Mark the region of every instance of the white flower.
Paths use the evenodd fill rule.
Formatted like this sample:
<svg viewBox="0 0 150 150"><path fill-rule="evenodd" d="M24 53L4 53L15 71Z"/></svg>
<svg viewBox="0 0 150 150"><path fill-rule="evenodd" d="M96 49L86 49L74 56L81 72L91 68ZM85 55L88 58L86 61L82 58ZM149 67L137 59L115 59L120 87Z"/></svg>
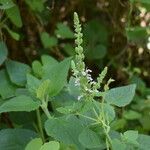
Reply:
<svg viewBox="0 0 150 150"><path fill-rule="evenodd" d="M79 86L80 84L80 80L77 78L75 81L75 86Z"/></svg>
<svg viewBox="0 0 150 150"><path fill-rule="evenodd" d="M83 96L82 94L80 97L79 95L77 99L80 100Z"/></svg>
<svg viewBox="0 0 150 150"><path fill-rule="evenodd" d="M89 81L89 82L93 81L93 80L90 74L87 74L87 78Z"/></svg>
<svg viewBox="0 0 150 150"><path fill-rule="evenodd" d="M93 93L93 91L91 89L87 90L91 93Z"/></svg>
<svg viewBox="0 0 150 150"><path fill-rule="evenodd" d="M88 69L86 69L86 73L90 72L91 74L92 70Z"/></svg>
<svg viewBox="0 0 150 150"><path fill-rule="evenodd" d="M99 92L97 89L93 91L96 93L100 93Z"/></svg>
<svg viewBox="0 0 150 150"><path fill-rule="evenodd" d="M94 85L97 83L94 81L92 81L91 84Z"/></svg>
<svg viewBox="0 0 150 150"><path fill-rule="evenodd" d="M82 74L84 76L88 75L87 74L87 73L83 71Z"/></svg>

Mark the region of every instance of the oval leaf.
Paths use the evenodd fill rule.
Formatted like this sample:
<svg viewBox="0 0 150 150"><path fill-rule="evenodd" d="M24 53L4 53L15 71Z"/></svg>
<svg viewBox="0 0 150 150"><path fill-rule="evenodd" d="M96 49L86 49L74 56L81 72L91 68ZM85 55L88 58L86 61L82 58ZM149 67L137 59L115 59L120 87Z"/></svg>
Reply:
<svg viewBox="0 0 150 150"><path fill-rule="evenodd" d="M0 106L0 113L6 112L17 111L32 111L36 109L40 106L40 103L36 101L37 102L33 101L30 97L24 95L20 95L20 96L15 97L7 101Z"/></svg>
<svg viewBox="0 0 150 150"><path fill-rule="evenodd" d="M132 100L135 94L136 85L135 84L131 84L131 85L121 87L115 88L112 89L107 92L105 96L105 100L109 103L117 106L120 107L128 105Z"/></svg>
<svg viewBox="0 0 150 150"><path fill-rule="evenodd" d="M139 134L138 140L139 146L139 150L149 150L150 148L150 136L141 134Z"/></svg>
<svg viewBox="0 0 150 150"><path fill-rule="evenodd" d="M24 86L26 82L26 74L31 70L29 66L23 63L17 62L18 61L9 60L7 61L6 62L6 68L9 75L10 79L13 83L17 85Z"/></svg>
<svg viewBox="0 0 150 150"><path fill-rule="evenodd" d="M31 94L36 95L36 91L38 88L41 82L39 79L34 76L30 74L27 74L27 88Z"/></svg>
<svg viewBox="0 0 150 150"><path fill-rule="evenodd" d="M40 78L42 77L43 69L42 68L42 64L38 61L36 60L32 62L32 68L34 75L35 75Z"/></svg>
<svg viewBox="0 0 150 150"><path fill-rule="evenodd" d="M0 149L3 150L24 150L27 143L33 138L37 137L37 134L34 132L30 130L24 129L3 129L5 130L1 130L0 133Z"/></svg>
<svg viewBox="0 0 150 150"><path fill-rule="evenodd" d="M3 99L9 98L15 96L15 92L16 88L10 81L7 74L6 73L6 72L3 68L0 72L0 94Z"/></svg>
<svg viewBox="0 0 150 150"><path fill-rule="evenodd" d="M99 136L98 138L98 134L97 134L93 131L88 128L85 128L81 133L79 136L79 140L81 144L85 147L90 149L95 148L105 148L104 140L103 142L102 139L101 140Z"/></svg>
<svg viewBox="0 0 150 150"><path fill-rule="evenodd" d="M50 35L46 32L42 32L40 36L42 44L43 44L44 48L52 48L52 47L57 45L58 41L56 40L58 39L52 36L48 36Z"/></svg>
<svg viewBox="0 0 150 150"><path fill-rule="evenodd" d="M39 150L41 147L43 143L41 138L36 138L32 140L27 144L27 145L25 149L26 150Z"/></svg>
<svg viewBox="0 0 150 150"><path fill-rule="evenodd" d="M13 6L15 7L11 7L11 8L6 10L6 13L8 17L11 21L12 23L18 27L22 27L22 19L21 18L19 9L17 5Z"/></svg>
<svg viewBox="0 0 150 150"><path fill-rule="evenodd" d="M12 38L18 41L20 38L20 37L19 33L15 32L9 28L9 27L5 25L3 28L5 28L11 36Z"/></svg>
<svg viewBox="0 0 150 150"><path fill-rule="evenodd" d="M70 28L66 25L62 23L58 23L57 26L57 30L55 30L55 33L58 38L69 38L67 39L71 38L74 38L74 35Z"/></svg>
<svg viewBox="0 0 150 150"><path fill-rule="evenodd" d="M84 150L83 146L82 146L78 140L78 137L82 130L83 130L83 126L81 124L80 120L78 119L74 116L68 116L70 117L65 117L53 118L46 121L45 126L46 131L48 135L59 141L64 143L65 144L70 144L75 145L78 149L79 150Z"/></svg>
<svg viewBox="0 0 150 150"><path fill-rule="evenodd" d="M50 96L54 96L58 94L62 89L67 82L68 71L70 66L70 61L71 59L69 58L67 59L66 59L63 61L55 65L51 68L48 71L47 69L43 78L45 79L49 79L51 84L50 83L49 90L49 94Z"/></svg>
<svg viewBox="0 0 150 150"><path fill-rule="evenodd" d="M59 150L60 148L59 142L54 141L50 141L50 142L44 144L40 149L41 150Z"/></svg>

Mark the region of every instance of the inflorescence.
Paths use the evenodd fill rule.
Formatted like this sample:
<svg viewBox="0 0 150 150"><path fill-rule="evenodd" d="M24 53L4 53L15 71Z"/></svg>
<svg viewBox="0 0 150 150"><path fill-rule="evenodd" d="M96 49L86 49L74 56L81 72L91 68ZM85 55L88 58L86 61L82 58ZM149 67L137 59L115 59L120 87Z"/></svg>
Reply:
<svg viewBox="0 0 150 150"><path fill-rule="evenodd" d="M76 43L75 51L76 53L75 60L71 62L72 69L73 71L73 75L75 78L75 86L78 86L80 89L81 90L81 94L78 98L78 100L82 99L89 100L93 100L94 97L98 95L100 87L101 87L101 82L102 84L103 80L107 73L107 67L104 68L104 69L98 77L97 80L97 82L93 80L93 78L91 76L92 70L89 69L85 67L84 58L85 58L82 45L83 41L83 35L81 31L82 30L81 26L77 13L74 13L74 17L75 39L75 45ZM109 82L112 81L114 80L109 80Z"/></svg>

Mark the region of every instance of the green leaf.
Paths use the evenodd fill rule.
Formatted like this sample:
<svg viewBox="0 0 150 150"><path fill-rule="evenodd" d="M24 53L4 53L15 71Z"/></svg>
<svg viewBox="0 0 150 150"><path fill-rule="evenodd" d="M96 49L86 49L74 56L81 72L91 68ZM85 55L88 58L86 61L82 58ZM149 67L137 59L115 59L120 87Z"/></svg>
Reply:
<svg viewBox="0 0 150 150"><path fill-rule="evenodd" d="M109 104L105 103L103 104L99 102L95 101L91 102L93 103L89 102L85 102L87 103L83 106L85 107L82 107L81 114L82 112L86 112L90 111L91 113L91 115L92 113L94 118L95 114L93 111L94 108L96 112L99 116L102 111L102 108L106 117L107 115L107 118L109 121L110 122L114 120L115 116L115 111L113 107Z"/></svg>
<svg viewBox="0 0 150 150"><path fill-rule="evenodd" d="M111 89L107 92L105 96L105 100L109 103L117 106L120 107L128 105L132 100L135 94L136 85L135 84L131 84L131 85L120 87L115 88Z"/></svg>
<svg viewBox="0 0 150 150"><path fill-rule="evenodd" d="M45 65L54 65L58 63L58 61L51 56L47 55L42 55L41 58L42 64Z"/></svg>
<svg viewBox="0 0 150 150"><path fill-rule="evenodd" d="M129 79L130 83L136 84L136 88L139 92L140 90L140 93L144 93L146 90L146 85L144 81L143 82L142 78L138 77L137 75L133 75L130 79L130 81Z"/></svg>
<svg viewBox="0 0 150 150"><path fill-rule="evenodd" d="M0 65L7 59L8 51L6 45L3 41L0 41Z"/></svg>
<svg viewBox="0 0 150 150"><path fill-rule="evenodd" d="M115 121L111 123L111 128L114 130L124 129L124 128L127 123L128 122L124 119L119 119L115 120Z"/></svg>
<svg viewBox="0 0 150 150"><path fill-rule="evenodd" d="M72 38L70 39L74 38L74 34L68 26L62 23L58 23L57 26L57 30L55 30L55 33L58 38L67 38L69 39Z"/></svg>
<svg viewBox="0 0 150 150"><path fill-rule="evenodd" d="M13 83L17 85L24 86L26 82L26 74L30 72L31 69L30 68L28 65L15 61L11 60L7 60L9 61L6 61L6 68L9 75L10 79Z"/></svg>
<svg viewBox="0 0 150 150"><path fill-rule="evenodd" d="M50 48L56 46L58 42L56 38L55 37L49 36L50 35L46 32L42 32L40 36L42 44L43 44L44 48Z"/></svg>
<svg viewBox="0 0 150 150"><path fill-rule="evenodd" d="M52 57L48 55L42 55L41 59L43 66L43 71L46 72L48 71L46 70L48 70L52 67L54 67L52 66L58 64L58 61Z"/></svg>
<svg viewBox="0 0 150 150"><path fill-rule="evenodd" d="M70 44L68 43L64 45L63 48L66 53L70 56L74 56L75 55L75 51L73 46Z"/></svg>
<svg viewBox="0 0 150 150"><path fill-rule="evenodd" d="M11 36L12 38L18 41L20 39L20 35L12 30L7 26L5 25L4 27L8 32Z"/></svg>
<svg viewBox="0 0 150 150"><path fill-rule="evenodd" d="M37 109L40 105L41 104L37 101L33 101L30 97L24 95L20 95L20 96L15 97L7 101L0 106L0 113L6 112L17 111L25 111L29 112Z"/></svg>
<svg viewBox="0 0 150 150"><path fill-rule="evenodd" d="M60 148L59 142L54 141L50 141L50 142L44 144L40 149L41 150L59 150Z"/></svg>
<svg viewBox="0 0 150 150"><path fill-rule="evenodd" d="M114 108L110 105L105 103L104 105L103 103L103 108L105 115L105 117L106 115L109 121L110 122L114 120L115 118L115 112ZM97 105L96 105L99 111L99 115L102 111L101 108L102 110L102 105L100 102L98 106L98 104L98 103L96 103Z"/></svg>
<svg viewBox="0 0 150 150"><path fill-rule="evenodd" d="M43 71L42 64L38 61L36 60L32 62L32 69L34 73L36 76L41 78L43 73Z"/></svg>
<svg viewBox="0 0 150 150"><path fill-rule="evenodd" d="M138 140L137 140L139 144L139 150L149 150L150 148L150 136L141 134L139 134Z"/></svg>
<svg viewBox="0 0 150 150"><path fill-rule="evenodd" d="M30 130L24 129L4 129L0 131L0 149L3 150L21 150L25 149L26 144L33 138L37 137L37 134L34 132Z"/></svg>
<svg viewBox="0 0 150 150"><path fill-rule="evenodd" d="M72 106L72 105L77 99L69 94L66 89L65 87L64 90L63 90L57 95L51 99L52 104L54 108L63 107L70 106L68 105Z"/></svg>
<svg viewBox="0 0 150 150"><path fill-rule="evenodd" d="M9 98L15 95L15 92L16 88L10 81L8 77L8 75L7 75L5 70L1 70L0 73L0 95L1 95L3 99Z"/></svg>
<svg viewBox="0 0 150 150"><path fill-rule="evenodd" d="M26 150L39 150L43 143L41 138L34 138L36 139L32 139L27 145L25 149Z"/></svg>
<svg viewBox="0 0 150 150"><path fill-rule="evenodd" d="M147 29L149 28L145 28L137 26L138 27L134 27L126 28L126 35L128 39L128 41L133 41L138 43L139 42L143 41L143 39L146 39L148 34L147 33Z"/></svg>
<svg viewBox="0 0 150 150"><path fill-rule="evenodd" d="M100 138L97 133L96 133L90 129L89 128L85 128L80 134L79 136L79 140L81 144L85 147L90 149L95 148L104 149L105 147L104 141L101 139Z"/></svg>
<svg viewBox="0 0 150 150"><path fill-rule="evenodd" d="M107 51L108 39L108 33L107 29L105 25L98 22L100 21L97 20L92 20L88 22L85 26L84 31L85 36L86 34L84 41L85 54L88 59L101 59L106 56Z"/></svg>
<svg viewBox="0 0 150 150"><path fill-rule="evenodd" d="M98 44L107 45L108 41L108 29L105 27L107 26L101 23L97 20L91 20L90 22L89 20L85 26L84 31L85 36L86 34L84 42L87 44L85 45L96 45Z"/></svg>
<svg viewBox="0 0 150 150"><path fill-rule="evenodd" d="M76 86L75 85L75 80L77 80L73 77L70 77L69 83L68 83L67 87L69 94L73 96L73 98L74 96L76 100L80 94L80 88Z"/></svg>
<svg viewBox="0 0 150 150"><path fill-rule="evenodd" d="M31 96L32 95L27 88L17 88L15 94L15 96L26 95L27 96Z"/></svg>
<svg viewBox="0 0 150 150"><path fill-rule="evenodd" d="M74 113L79 111L83 105L82 103L78 102L76 103L74 103L68 106L64 106L62 107L56 108L57 111L63 114L69 114Z"/></svg>
<svg viewBox="0 0 150 150"><path fill-rule="evenodd" d="M30 112L26 112L25 111L21 112L17 113L19 112L13 112L9 113L9 116L10 120L13 120L13 124L14 126L17 125L17 127L20 126L23 128L28 128L29 127L30 129L30 126L33 130L33 126L35 125L33 125L36 119L36 117L37 117L35 112L34 111Z"/></svg>
<svg viewBox="0 0 150 150"><path fill-rule="evenodd" d="M9 19L10 19L12 23L18 27L22 27L22 19L21 18L19 9L17 5L15 5L15 6L6 10L6 13Z"/></svg>
<svg viewBox="0 0 150 150"><path fill-rule="evenodd" d="M27 74L27 87L31 94L32 94L36 95L36 91L38 88L41 82L41 81L32 75L31 74Z"/></svg>
<svg viewBox="0 0 150 150"><path fill-rule="evenodd" d="M69 117L64 117L54 118L47 120L45 124L45 128L48 135L59 141L65 143L63 144L68 144L75 145L78 149L79 150L84 150L84 149L80 143L79 144L78 137L79 135L83 129L83 125L82 127L80 120L78 119L74 116L67 116Z"/></svg>
<svg viewBox="0 0 150 150"><path fill-rule="evenodd" d="M150 4L150 1L148 0L131 0L129 1L133 3L134 2L139 2L147 4Z"/></svg>
<svg viewBox="0 0 150 150"><path fill-rule="evenodd" d="M50 83L51 84L49 79L46 79L48 80L44 80L43 83L42 81L36 91L37 98L40 98L38 99L42 100L50 93L47 91L52 90L48 87L50 87Z"/></svg>
<svg viewBox="0 0 150 150"><path fill-rule="evenodd" d="M141 114L137 112L132 110L127 110L129 111L125 111L123 114L124 117L128 120L134 120L139 119L143 116Z"/></svg>
<svg viewBox="0 0 150 150"><path fill-rule="evenodd" d="M42 0L25 0L25 1L29 6L32 10L36 11L41 12L44 10L44 4Z"/></svg>
<svg viewBox="0 0 150 150"><path fill-rule="evenodd" d="M123 133L125 134L122 135L122 139L127 143L134 144L134 145L138 145L137 138L138 140L138 131L130 130L127 131Z"/></svg>
<svg viewBox="0 0 150 150"><path fill-rule="evenodd" d="M58 94L60 92L67 82L67 78L70 65L70 60L72 59L68 58L50 68L48 69L50 70L46 70L45 75L44 74L43 79L49 79L51 84L50 85L49 90L50 88L49 94L50 96L54 96Z"/></svg>
<svg viewBox="0 0 150 150"><path fill-rule="evenodd" d="M150 4L150 1L148 0L141 0L142 3Z"/></svg>
<svg viewBox="0 0 150 150"><path fill-rule="evenodd" d="M60 144L61 149L59 150L76 150L75 146L71 145L68 145L61 143Z"/></svg>
<svg viewBox="0 0 150 150"><path fill-rule="evenodd" d="M107 49L106 46L105 46L101 44L97 45L94 46L96 47L88 47L86 51L86 55L88 59L103 59L101 58L105 57L106 53L107 53Z"/></svg>
<svg viewBox="0 0 150 150"><path fill-rule="evenodd" d="M117 150L119 147L119 150L126 150L126 147L125 143L124 143L117 139L113 139L112 142L112 150Z"/></svg>
<svg viewBox="0 0 150 150"><path fill-rule="evenodd" d="M148 112L144 114L140 120L139 120L144 130L148 130L146 131L150 130L150 123L149 110ZM142 105L144 103L142 102L140 105ZM146 103L146 105L149 105L149 103ZM149 109L149 108L148 107L148 109Z"/></svg>
<svg viewBox="0 0 150 150"><path fill-rule="evenodd" d="M0 0L0 9L8 9L15 6L15 5L12 0Z"/></svg>

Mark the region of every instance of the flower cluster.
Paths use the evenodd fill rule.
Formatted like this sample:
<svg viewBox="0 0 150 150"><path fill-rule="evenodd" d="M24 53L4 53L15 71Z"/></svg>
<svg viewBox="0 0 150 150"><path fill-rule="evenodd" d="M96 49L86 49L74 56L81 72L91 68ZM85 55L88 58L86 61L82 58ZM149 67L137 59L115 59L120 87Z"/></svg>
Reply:
<svg viewBox="0 0 150 150"><path fill-rule="evenodd" d="M83 41L82 39L83 35L81 32L81 27L77 13L74 13L74 18L75 36L75 45L76 43L75 51L76 53L75 60L71 62L72 69L73 71L73 75L75 78L75 86L77 86L79 87L81 91L81 95L78 98L78 100L82 99L89 100L93 100L94 97L98 95L101 84L107 72L107 67L105 67L103 71L101 73L97 79L97 82L94 81L91 76L92 70L85 68L84 57L85 57L83 53L83 47L81 46Z"/></svg>

